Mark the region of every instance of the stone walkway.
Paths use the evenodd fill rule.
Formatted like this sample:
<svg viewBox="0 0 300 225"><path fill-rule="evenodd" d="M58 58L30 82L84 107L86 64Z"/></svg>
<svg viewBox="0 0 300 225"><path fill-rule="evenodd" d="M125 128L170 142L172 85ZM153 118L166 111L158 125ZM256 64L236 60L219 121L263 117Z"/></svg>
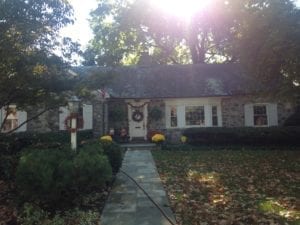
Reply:
<svg viewBox="0 0 300 225"><path fill-rule="evenodd" d="M106 204L101 217L101 225L170 225L170 223L144 194L127 176L120 172L119 171L113 189ZM173 214L169 206L169 202L156 169L155 163L149 150L128 150L125 155L121 169L135 179L138 183L166 213L171 220L175 221Z"/></svg>

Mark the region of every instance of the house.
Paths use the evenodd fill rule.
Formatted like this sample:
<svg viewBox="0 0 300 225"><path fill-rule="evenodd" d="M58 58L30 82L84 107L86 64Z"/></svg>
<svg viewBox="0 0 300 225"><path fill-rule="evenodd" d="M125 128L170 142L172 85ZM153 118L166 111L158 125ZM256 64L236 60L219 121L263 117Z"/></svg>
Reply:
<svg viewBox="0 0 300 225"><path fill-rule="evenodd" d="M107 90L110 90L110 97L108 105L110 115L117 109L123 108L125 116L121 119L114 118L108 121L109 127L118 129L123 127L127 128L131 139L138 138L146 139L148 133L154 130L162 131L173 141L178 141L183 129L195 127L241 127L245 126L254 127L266 127L283 125L285 120L293 113L293 106L289 103L281 103L267 96L254 95L261 87L253 82L248 76L246 76L238 66L234 64L202 64L200 65L166 65L126 67L118 68L117 73L119 74L112 83L108 85Z"/></svg>
<svg viewBox="0 0 300 225"><path fill-rule="evenodd" d="M257 95L253 93L263 90L265 94L275 87L262 87L246 76L236 64L200 64L198 65L143 65L113 68L85 67L74 68L75 73L79 75L84 80L94 82L94 78L100 74L109 73L113 74L107 83L103 82L97 87L98 91L94 91L96 98L84 103L81 112L84 123L83 129L93 129L97 136L112 131L118 132L122 129L127 131L131 139L147 139L147 134L157 130L165 133L169 139L174 141L178 140L183 130L187 128L198 127L241 127L245 126L256 127L282 126L287 118L293 114L295 108L292 103L280 102L266 95ZM64 122L69 113L66 107L61 107L59 112L50 112L37 120L28 124L26 129L40 131L47 130L66 129Z"/></svg>

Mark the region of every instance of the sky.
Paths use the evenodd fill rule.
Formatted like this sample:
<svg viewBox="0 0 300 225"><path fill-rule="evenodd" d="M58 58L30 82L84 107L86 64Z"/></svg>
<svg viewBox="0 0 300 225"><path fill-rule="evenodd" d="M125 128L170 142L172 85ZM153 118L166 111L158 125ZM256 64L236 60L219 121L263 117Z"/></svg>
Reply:
<svg viewBox="0 0 300 225"><path fill-rule="evenodd" d="M93 34L89 26L89 24L88 20L90 11L96 8L97 4L97 0L69 0L73 7L74 8L75 22L73 25L70 25L62 29L61 34L63 36L71 37L74 41L78 41L82 46L83 51L84 50L88 43L91 38L92 38ZM300 0L295 0L296 4L300 7Z"/></svg>

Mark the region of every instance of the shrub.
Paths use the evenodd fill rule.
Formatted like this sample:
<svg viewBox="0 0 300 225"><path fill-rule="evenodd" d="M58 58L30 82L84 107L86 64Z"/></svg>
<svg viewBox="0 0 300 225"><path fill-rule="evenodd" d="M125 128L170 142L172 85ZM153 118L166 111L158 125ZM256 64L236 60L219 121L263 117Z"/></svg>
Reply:
<svg viewBox="0 0 300 225"><path fill-rule="evenodd" d="M107 181L111 180L111 168L106 156L102 155L96 151L92 152L83 152L83 151L76 155L70 149L42 149L38 150L34 149L30 149L25 152L21 158L17 168L16 179L16 184L22 200L37 201L44 203L56 204L58 203L62 205L71 203L74 198L79 194L83 194L88 191L97 186L101 187Z"/></svg>
<svg viewBox="0 0 300 225"><path fill-rule="evenodd" d="M112 168L112 170L115 174L116 173L118 172L122 164L123 154L122 155L122 150L119 144L117 144L114 142L106 142L101 144L104 151L104 154L107 155L108 158Z"/></svg>
<svg viewBox="0 0 300 225"><path fill-rule="evenodd" d="M2 154L14 154L18 152L22 149L28 147L32 145L37 145L40 147L47 147L51 148L56 147L62 144L70 143L70 133L66 131L59 131L57 132L50 132L42 133L30 132L14 133L10 135L0 134L0 150ZM78 142L80 143L84 140L93 138L93 130L86 130L84 131L78 131Z"/></svg>
<svg viewBox="0 0 300 225"><path fill-rule="evenodd" d="M72 157L71 153L65 150L48 149L44 150L28 150L20 159L16 174L16 184L22 198L29 200L40 200L44 202L51 202L60 201L65 193L69 193L69 188L73 185L67 186L68 182L71 178L67 179L67 177L72 177L72 171L70 170L59 171L62 167L65 168L66 164L70 164L72 161Z"/></svg>
<svg viewBox="0 0 300 225"><path fill-rule="evenodd" d="M249 145L253 146L270 145L300 145L300 139L298 138L300 135L300 127L279 127L257 128L244 127L238 128L228 128L220 127L218 128L193 128L185 130L183 133L188 139L190 144L199 145Z"/></svg>
<svg viewBox="0 0 300 225"><path fill-rule="evenodd" d="M99 154L95 152L90 152L80 151L78 155L74 159L74 168L75 176L74 178L75 182L75 186L81 194L82 192L86 193L94 188L100 188L104 186L106 182L110 180L112 175L112 169L106 156Z"/></svg>
<svg viewBox="0 0 300 225"><path fill-rule="evenodd" d="M0 155L0 179L7 180L13 179L15 175L15 171L18 161L18 156L16 155Z"/></svg>
<svg viewBox="0 0 300 225"><path fill-rule="evenodd" d="M91 225L98 224L99 220L100 220L100 216L98 212L88 211L87 212L76 209L65 211L63 215L58 213L51 217L50 214L36 205L25 203L19 215L18 221L24 225L66 225Z"/></svg>

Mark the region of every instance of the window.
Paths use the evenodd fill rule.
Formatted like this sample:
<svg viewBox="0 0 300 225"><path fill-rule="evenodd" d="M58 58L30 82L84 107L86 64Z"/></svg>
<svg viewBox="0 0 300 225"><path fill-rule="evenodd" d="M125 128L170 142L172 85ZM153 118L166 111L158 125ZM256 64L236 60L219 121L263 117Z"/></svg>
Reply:
<svg viewBox="0 0 300 225"><path fill-rule="evenodd" d="M217 110L217 106L212 106L212 126L218 126L218 117Z"/></svg>
<svg viewBox="0 0 300 225"><path fill-rule="evenodd" d="M267 108L266 105L254 105L253 108L254 122L254 126L267 126L268 124L267 112Z"/></svg>
<svg viewBox="0 0 300 225"><path fill-rule="evenodd" d="M173 127L177 127L178 123L177 125L177 108L175 106L171 106L173 107L170 107L170 126Z"/></svg>
<svg viewBox="0 0 300 225"><path fill-rule="evenodd" d="M2 129L2 132L8 132L14 129L18 126L18 119L16 107L11 106L11 107L7 108L9 109L3 111L3 119L5 119L6 118L5 122ZM7 115L7 118L6 117Z"/></svg>
<svg viewBox="0 0 300 225"><path fill-rule="evenodd" d="M187 106L185 109L185 124L188 126L201 125L205 125L204 107L205 106Z"/></svg>

